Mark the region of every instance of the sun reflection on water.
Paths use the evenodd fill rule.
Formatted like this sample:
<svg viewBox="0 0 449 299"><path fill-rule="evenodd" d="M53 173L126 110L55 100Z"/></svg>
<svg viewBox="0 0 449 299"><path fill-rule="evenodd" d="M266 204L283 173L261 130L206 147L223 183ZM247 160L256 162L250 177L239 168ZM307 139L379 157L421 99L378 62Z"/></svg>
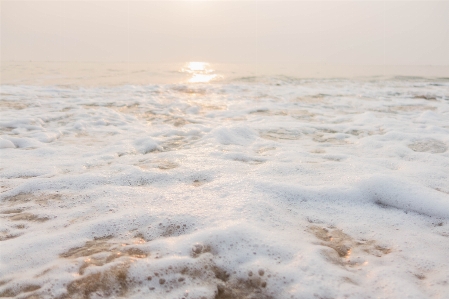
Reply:
<svg viewBox="0 0 449 299"><path fill-rule="evenodd" d="M210 64L206 62L188 62L180 71L180 72L190 74L191 77L189 78L188 82L191 83L207 83L219 77L216 73L215 75L215 70L211 68Z"/></svg>

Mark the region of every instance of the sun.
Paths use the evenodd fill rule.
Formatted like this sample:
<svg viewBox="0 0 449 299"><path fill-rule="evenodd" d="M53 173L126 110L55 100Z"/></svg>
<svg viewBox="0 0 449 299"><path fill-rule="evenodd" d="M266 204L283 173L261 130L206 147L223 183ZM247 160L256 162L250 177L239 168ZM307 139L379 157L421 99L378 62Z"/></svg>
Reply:
<svg viewBox="0 0 449 299"><path fill-rule="evenodd" d="M191 74L191 78L187 81L190 83L207 83L214 79L218 77L214 70L209 63L205 62L201 62L193 61L185 64L185 66L179 71L181 72Z"/></svg>

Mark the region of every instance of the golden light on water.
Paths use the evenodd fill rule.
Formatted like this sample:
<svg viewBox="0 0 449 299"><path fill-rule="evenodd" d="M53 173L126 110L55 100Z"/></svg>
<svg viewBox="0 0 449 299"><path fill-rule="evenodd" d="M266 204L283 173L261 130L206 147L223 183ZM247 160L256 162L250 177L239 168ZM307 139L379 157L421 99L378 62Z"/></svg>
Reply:
<svg viewBox="0 0 449 299"><path fill-rule="evenodd" d="M215 74L209 74L211 75L203 74L194 74L188 81L188 82L193 83L205 83L209 82L218 76Z"/></svg>
<svg viewBox="0 0 449 299"><path fill-rule="evenodd" d="M181 72L190 74L191 77L188 80L189 83L207 83L219 77L215 72L214 74L215 70L211 68L210 64L206 62L189 62L179 71Z"/></svg>

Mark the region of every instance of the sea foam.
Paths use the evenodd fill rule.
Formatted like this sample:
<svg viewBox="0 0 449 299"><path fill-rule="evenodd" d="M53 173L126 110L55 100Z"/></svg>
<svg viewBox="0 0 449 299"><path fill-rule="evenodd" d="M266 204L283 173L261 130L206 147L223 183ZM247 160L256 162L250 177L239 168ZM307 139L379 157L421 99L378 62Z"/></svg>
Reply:
<svg viewBox="0 0 449 299"><path fill-rule="evenodd" d="M0 229L0 296L22 298L87 298L113 297L140 298L383 298L442 298L448 294L449 262L447 255L449 248L449 82L445 80L410 79L368 80L324 79L320 80L268 79L258 80L238 80L209 84L172 84L81 88L2 85L0 135L1 166Z"/></svg>

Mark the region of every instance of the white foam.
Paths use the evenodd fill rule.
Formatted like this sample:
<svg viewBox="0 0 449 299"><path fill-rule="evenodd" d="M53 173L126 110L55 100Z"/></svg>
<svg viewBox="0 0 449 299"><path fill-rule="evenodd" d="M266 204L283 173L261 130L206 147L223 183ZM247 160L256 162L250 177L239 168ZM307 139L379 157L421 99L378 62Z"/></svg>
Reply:
<svg viewBox="0 0 449 299"><path fill-rule="evenodd" d="M424 79L363 81L338 79L298 80L291 78L257 78L252 81L199 85L156 85L77 88L2 85L2 112L0 126L1 169L0 238L2 262L0 266L0 294L20 298L30 295L52 298L65 295L73 297L184 298L357 298L440 298L447 294L449 233L449 108L447 100L448 80L433 81Z"/></svg>
<svg viewBox="0 0 449 299"><path fill-rule="evenodd" d="M9 140L1 138L0 141L0 148L14 148L16 147L13 142L12 142Z"/></svg>

